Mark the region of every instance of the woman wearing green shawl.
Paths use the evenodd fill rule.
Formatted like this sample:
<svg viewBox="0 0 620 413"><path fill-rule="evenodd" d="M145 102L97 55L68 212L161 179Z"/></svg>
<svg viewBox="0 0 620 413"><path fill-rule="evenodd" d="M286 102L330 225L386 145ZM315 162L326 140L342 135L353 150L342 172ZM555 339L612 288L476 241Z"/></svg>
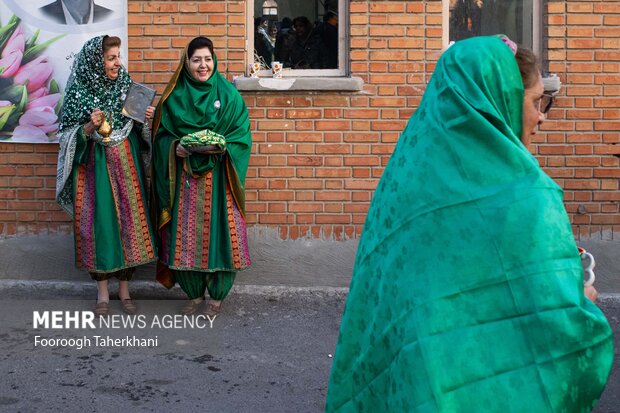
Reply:
<svg viewBox="0 0 620 413"><path fill-rule="evenodd" d="M150 147L149 130L121 114L124 95L131 83L129 75L120 62L120 41L119 37L99 36L87 41L76 57L66 89L59 132L60 148L58 162L56 197L60 205L74 217L75 254L77 268L85 268L98 283L98 301L94 312L98 315L107 315L109 298L108 281L111 277L119 278L119 298L124 311L131 314L136 312L136 305L130 298L128 285L136 266L156 260L155 242L146 207L146 187L142 153L148 154ZM150 107L145 115L152 118L154 108Z"/></svg>
<svg viewBox="0 0 620 413"><path fill-rule="evenodd" d="M244 185L251 149L250 123L246 106L239 93L217 70L217 61L211 40L204 37L197 37L187 45L177 69L164 92L156 110L153 131L154 159L153 166L155 208L160 251L157 279L170 289L177 281L190 300L182 310L183 314L193 314L201 304L207 290L211 299L204 309L205 314L213 316L219 313L221 303L232 287L236 273L250 266L245 219Z"/></svg>
<svg viewBox="0 0 620 413"><path fill-rule="evenodd" d="M613 360L611 330L602 312L584 294L584 274L563 202L562 191L543 171L523 143L544 118L543 88L539 72L517 62L528 62L518 50L516 57L498 37L478 37L455 43L440 58L421 103L403 133L379 183L368 214L358 252L329 383L326 412L590 412L604 388ZM592 288L587 296L596 297Z"/></svg>

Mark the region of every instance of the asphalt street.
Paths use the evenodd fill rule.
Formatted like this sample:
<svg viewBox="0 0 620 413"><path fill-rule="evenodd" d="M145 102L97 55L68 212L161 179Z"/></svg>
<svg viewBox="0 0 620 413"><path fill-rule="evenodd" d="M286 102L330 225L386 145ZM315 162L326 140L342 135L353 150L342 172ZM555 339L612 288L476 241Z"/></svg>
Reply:
<svg viewBox="0 0 620 413"><path fill-rule="evenodd" d="M298 294L274 297L240 294L230 297L222 314L211 323L207 320L184 325L180 322L167 324L165 317L177 314L183 300L138 301L145 323L144 328L119 328L69 329L33 328L33 310L71 310L89 309L93 302L80 300L31 300L24 297L14 297L2 302L4 317L0 334L0 375L2 379L0 394L0 411L5 412L198 412L319 412L323 409L329 373L344 301L342 295ZM100 340L108 337L121 339L128 336L153 340L157 336L157 347L113 347L113 342ZM40 342L64 339L77 343L72 347L43 347ZM90 339L89 346L78 350L77 339ZM116 316L121 317L119 302L111 302ZM152 326L158 315L157 327Z"/></svg>
<svg viewBox="0 0 620 413"><path fill-rule="evenodd" d="M37 320L37 329L33 328L33 311L51 310L72 311L91 307L93 300L84 300L79 291L60 301L56 290L40 288L35 297L20 290L7 290L0 305L3 316L0 331L0 412L164 412L175 411L236 412L322 412L331 363L346 295L343 290L291 289L264 294L264 290L241 289L230 296L220 316L210 322L174 326L173 322L166 326L164 317L177 314L182 300L138 300L144 325L131 328L118 328L121 324L92 328L44 328L43 320ZM615 368L595 413L620 413L620 386L619 357L616 349ZM614 329L617 350L620 346L620 300L606 297L600 303ZM157 340L157 347L114 347L111 341L98 343L94 337L120 339L127 337ZM76 339L74 347L45 347L34 342L38 341L86 338L92 342L78 350ZM117 321L123 318L118 302L112 301L112 309Z"/></svg>

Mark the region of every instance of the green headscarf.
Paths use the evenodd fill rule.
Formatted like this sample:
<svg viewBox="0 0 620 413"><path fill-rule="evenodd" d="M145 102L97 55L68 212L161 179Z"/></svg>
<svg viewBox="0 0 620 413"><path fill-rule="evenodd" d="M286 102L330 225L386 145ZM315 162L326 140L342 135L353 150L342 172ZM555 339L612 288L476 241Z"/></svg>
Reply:
<svg viewBox="0 0 620 413"><path fill-rule="evenodd" d="M225 137L227 169L232 190L238 206L244 213L244 187L251 149L251 136L249 119L246 106L241 96L231 83L218 72L216 54L212 53L214 62L213 73L207 81L199 81L193 78L188 70L187 46L180 60L178 68L167 86L157 107L153 124L154 150L154 172L158 214L158 229L167 223L174 196L175 184L175 170L174 143L186 135L206 130ZM193 154L184 160L185 167L195 174L205 173L213 167L215 159L213 155Z"/></svg>
<svg viewBox="0 0 620 413"><path fill-rule="evenodd" d="M613 358L611 330L602 312L584 296L582 267L562 198L562 191L542 170L520 140L524 91L516 61L510 49L497 37L478 37L455 43L440 58L421 103L403 133L377 187L363 231L329 383L326 411L350 412L369 411L412 412L589 412L604 389Z"/></svg>
<svg viewBox="0 0 620 413"><path fill-rule="evenodd" d="M76 149L77 138L80 128L90 120L90 115L96 107L102 110L115 130L119 130L126 126L131 120L121 114L124 95L131 83L130 76L124 67L120 66L116 80L109 79L105 73L102 44L105 36L97 36L87 41L74 60L65 91L58 135L60 147L57 166L56 199L60 206L69 214L73 215L72 174L73 163ZM112 113L112 119L108 118Z"/></svg>

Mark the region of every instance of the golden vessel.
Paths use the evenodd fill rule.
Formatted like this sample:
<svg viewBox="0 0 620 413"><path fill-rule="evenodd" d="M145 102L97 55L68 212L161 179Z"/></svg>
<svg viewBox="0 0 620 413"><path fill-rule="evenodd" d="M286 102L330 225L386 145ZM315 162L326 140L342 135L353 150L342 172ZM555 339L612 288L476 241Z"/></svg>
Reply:
<svg viewBox="0 0 620 413"><path fill-rule="evenodd" d="M98 130L98 131L103 137L102 142L109 142L111 141L110 137L109 137L112 131L112 129L111 125L107 121L105 113L103 115L102 113L103 119L102 123L100 126Z"/></svg>

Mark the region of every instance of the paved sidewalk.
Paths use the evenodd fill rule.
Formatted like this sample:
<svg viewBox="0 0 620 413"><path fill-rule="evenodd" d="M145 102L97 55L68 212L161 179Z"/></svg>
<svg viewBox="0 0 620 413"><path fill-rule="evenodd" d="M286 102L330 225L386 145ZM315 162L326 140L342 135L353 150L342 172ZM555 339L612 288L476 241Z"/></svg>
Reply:
<svg viewBox="0 0 620 413"><path fill-rule="evenodd" d="M249 270L238 273L234 290L271 294L284 290L336 290L349 288L358 240L337 241L309 240L281 241L276 234L254 229L249 235L253 263ZM69 235L41 235L0 239L0 288L56 288L62 290L84 291L84 298L94 296L96 288L87 273L76 269L74 265L73 237ZM579 243L596 257L596 287L601 294L614 296L620 294L620 240L606 240L584 239ZM183 295L178 288L167 290L154 280L155 267L152 263L138 268L131 286L136 298L178 298ZM116 288L113 281L111 289Z"/></svg>
<svg viewBox="0 0 620 413"><path fill-rule="evenodd" d="M237 273L234 290L271 294L277 294L284 290L343 290L348 288L357 246L357 240L349 240L340 242L315 240L282 241L274 238L272 234L254 234L250 239L250 247L253 261L250 269ZM75 268L74 262L73 237L69 235L42 235L0 239L0 289L12 289L28 288L64 291L68 294L77 295L83 291L83 298L96 296L96 283L91 280L87 272ZM171 290L167 290L155 280L155 264L147 264L137 269L130 287L135 298L181 298L183 294L177 285ZM112 293L116 287L116 281L111 283Z"/></svg>

